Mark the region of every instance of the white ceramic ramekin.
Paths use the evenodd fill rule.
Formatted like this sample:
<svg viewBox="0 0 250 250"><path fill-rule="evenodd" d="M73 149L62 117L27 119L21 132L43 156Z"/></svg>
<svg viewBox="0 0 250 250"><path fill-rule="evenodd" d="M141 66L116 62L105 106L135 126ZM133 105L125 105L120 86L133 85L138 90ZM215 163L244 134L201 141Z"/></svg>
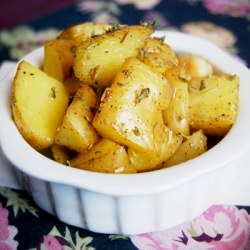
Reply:
<svg viewBox="0 0 250 250"><path fill-rule="evenodd" d="M160 37L166 35L166 42L170 44L175 51L186 52L202 56L207 59L220 69L231 74L236 74L240 76L240 109L236 123L224 139L204 154L194 159L171 168L146 173L127 175L104 174L75 169L59 164L43 156L28 145L19 133L11 117L10 98L11 85L15 70L0 83L0 135L3 152L15 167L18 180L25 189L32 197L38 206L57 217L66 223L97 232L123 234L134 234L167 229L191 219L195 217L212 205L217 204L250 205L250 130L250 71L239 62L209 42L193 36L176 32L167 32L159 31L154 34ZM39 66L43 59L43 47L27 55L24 59L35 65Z"/></svg>

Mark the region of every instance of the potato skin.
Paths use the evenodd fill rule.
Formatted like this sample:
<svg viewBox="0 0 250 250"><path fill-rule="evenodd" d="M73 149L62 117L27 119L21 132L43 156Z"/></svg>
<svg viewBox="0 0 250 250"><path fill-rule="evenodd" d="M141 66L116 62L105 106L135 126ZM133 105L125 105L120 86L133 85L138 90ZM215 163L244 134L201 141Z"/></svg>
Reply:
<svg viewBox="0 0 250 250"><path fill-rule="evenodd" d="M136 57L138 53L139 49L143 47L145 39L153 33L152 27L150 26L134 25L136 26L125 26L112 29L102 35L93 37L84 42L77 48L74 66L74 70L77 77L82 81L96 88L99 87L106 87L110 85L121 66L127 57Z"/></svg>
<svg viewBox="0 0 250 250"><path fill-rule="evenodd" d="M12 89L11 103L12 107L13 118L17 127L22 135L32 147L40 151L41 150L52 145L58 128L67 109L69 97L68 93L63 84L59 81L49 76L38 68L25 61L20 62L13 82Z"/></svg>

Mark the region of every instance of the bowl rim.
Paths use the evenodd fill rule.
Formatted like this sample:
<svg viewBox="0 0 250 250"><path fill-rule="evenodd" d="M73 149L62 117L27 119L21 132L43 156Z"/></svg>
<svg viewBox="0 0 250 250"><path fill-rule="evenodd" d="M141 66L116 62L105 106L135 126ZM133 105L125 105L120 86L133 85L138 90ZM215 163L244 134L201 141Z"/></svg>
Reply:
<svg viewBox="0 0 250 250"><path fill-rule="evenodd" d="M196 36L176 31L156 31L153 36L160 37L165 37L165 41L176 51L186 53L192 53L203 57L210 61L217 67L226 73L236 74L240 76L240 104L238 116L235 124L224 138L216 145L205 153L196 158L173 167L137 174L115 174L99 173L76 169L65 166L43 156L31 147L23 138L20 134L13 121L11 116L10 99L10 92L12 80L16 71L16 67L0 84L0 139L3 152L13 165L19 170L30 176L49 182L64 184L91 191L114 196L118 195L122 196L131 195L145 195L169 190L188 181L224 167L233 162L250 148L250 137L247 132L250 126L250 112L247 111L250 106L250 99L247 94L250 90L250 84L248 88L248 79L250 79L250 70L240 62L215 45L208 41ZM43 46L21 58L37 66L41 65L43 54Z"/></svg>

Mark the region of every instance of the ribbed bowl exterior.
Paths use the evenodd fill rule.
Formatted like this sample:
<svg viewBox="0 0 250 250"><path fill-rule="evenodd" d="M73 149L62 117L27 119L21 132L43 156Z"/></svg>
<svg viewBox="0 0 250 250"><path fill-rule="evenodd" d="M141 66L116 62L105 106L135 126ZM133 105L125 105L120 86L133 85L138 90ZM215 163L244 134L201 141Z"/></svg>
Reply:
<svg viewBox="0 0 250 250"><path fill-rule="evenodd" d="M234 205L250 205L250 196L247 194L250 189L250 184L249 180L250 172L247 161L248 157L246 156L235 162L225 168L221 168L177 186L171 189L147 195L113 196L94 192L84 189L77 188L73 186L44 181L40 179L35 178L17 170L17 176L19 181L24 188L31 196L39 207L66 223L81 228L96 232L129 235L169 229L197 216L206 210L209 206L217 204ZM236 186L240 177L241 183ZM237 203L232 204L232 200Z"/></svg>

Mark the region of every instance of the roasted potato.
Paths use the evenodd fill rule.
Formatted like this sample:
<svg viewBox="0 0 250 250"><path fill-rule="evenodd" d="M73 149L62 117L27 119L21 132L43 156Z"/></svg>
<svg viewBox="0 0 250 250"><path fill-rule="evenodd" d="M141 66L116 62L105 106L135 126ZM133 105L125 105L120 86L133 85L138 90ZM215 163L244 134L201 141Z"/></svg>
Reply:
<svg viewBox="0 0 250 250"><path fill-rule="evenodd" d="M164 42L163 38L157 38L151 37L145 40L145 42L144 47L139 50L138 59L148 65L155 71L161 73L163 73L172 68L178 65L178 59L176 55L172 49L168 44Z"/></svg>
<svg viewBox="0 0 250 250"><path fill-rule="evenodd" d="M157 135L164 133L164 128L163 124L162 111L166 108L167 102L166 100L171 97L170 92L170 87L166 79L160 74L154 72L146 65L135 58L132 57L127 59L117 74L113 84L107 89L103 95L100 106L94 118L93 125L101 136L127 146L158 158L161 153L161 147L165 142L165 138Z"/></svg>
<svg viewBox="0 0 250 250"><path fill-rule="evenodd" d="M70 161L74 155L75 155L73 151L72 151L67 147L55 144L53 144L50 149L51 149L52 157L55 161L65 165L69 164Z"/></svg>
<svg viewBox="0 0 250 250"><path fill-rule="evenodd" d="M207 148L207 138L202 130L199 130L195 132L190 136L188 136L184 142L181 145L168 160L164 162L163 167L168 167L179 164L194 158L206 152Z"/></svg>
<svg viewBox="0 0 250 250"><path fill-rule="evenodd" d="M93 37L80 45L76 51L76 57L74 63L74 69L76 77L82 81L96 88L99 87L106 87L110 85L121 66L127 57L136 57L139 51L143 46L146 38L148 38L153 32L152 26L137 25L139 26L124 26L111 29L102 35Z"/></svg>
<svg viewBox="0 0 250 250"><path fill-rule="evenodd" d="M69 40L49 40L51 41L46 41L44 44L44 56L43 69L48 75L57 79L62 82L72 75L74 60L74 53L76 48L76 44L73 42Z"/></svg>
<svg viewBox="0 0 250 250"><path fill-rule="evenodd" d="M76 93L79 87L84 84L84 83L77 78L76 78L74 74L73 74L69 77L63 82L71 97L73 97Z"/></svg>
<svg viewBox="0 0 250 250"><path fill-rule="evenodd" d="M238 101L239 83L239 77L235 75L224 74L219 76L215 75L205 78L200 80L200 84L197 89L197 84L193 87L191 81L189 89L189 107L190 105L189 114L190 126L196 130L202 129L207 135L218 136L224 136L230 129L234 123L236 119L238 111L238 107L239 99Z"/></svg>
<svg viewBox="0 0 250 250"><path fill-rule="evenodd" d="M205 77L209 76L213 74L213 68L212 64L202 57L195 55L185 54L181 54L178 56L179 64L179 65L185 68L185 72L186 76L189 80L193 78L198 78Z"/></svg>
<svg viewBox="0 0 250 250"><path fill-rule="evenodd" d="M36 149L41 150L52 145L56 136L57 130L61 123L64 115L68 106L69 96L65 86L59 81L49 76L38 68L23 60L19 65L12 86L12 110L15 123L20 132L30 145Z"/></svg>
<svg viewBox="0 0 250 250"><path fill-rule="evenodd" d="M103 138L88 151L86 153L80 154L74 158L70 162L70 166L91 171L109 173L136 173L136 169L131 166L128 157L125 147L114 142L110 140Z"/></svg>
<svg viewBox="0 0 250 250"><path fill-rule="evenodd" d="M111 25L103 23L99 23L85 22L86 23L82 23L71 26L65 29L59 34L57 38L60 39L64 39L71 40L75 42L79 45L82 42L94 36L102 34L112 27Z"/></svg>
<svg viewBox="0 0 250 250"><path fill-rule="evenodd" d="M55 144L66 146L71 149L77 152L84 152L91 147L98 141L99 137L97 133L92 125L93 115L97 108L97 101L96 94L90 86L86 85L82 85L78 90L74 97L73 101L68 108L61 125L56 135L55 140Z"/></svg>
<svg viewBox="0 0 250 250"><path fill-rule="evenodd" d="M131 166L137 170L138 172L142 172L154 170L158 169L163 167L162 166L163 162L167 161L175 152L178 149L182 142L182 136L178 136L172 131L168 128L162 125L162 127L156 127L157 132L159 133L155 133L155 139L154 137L155 142L159 142L159 152L157 157L153 157L150 155L146 153L135 150L131 148L128 148L128 154Z"/></svg>

